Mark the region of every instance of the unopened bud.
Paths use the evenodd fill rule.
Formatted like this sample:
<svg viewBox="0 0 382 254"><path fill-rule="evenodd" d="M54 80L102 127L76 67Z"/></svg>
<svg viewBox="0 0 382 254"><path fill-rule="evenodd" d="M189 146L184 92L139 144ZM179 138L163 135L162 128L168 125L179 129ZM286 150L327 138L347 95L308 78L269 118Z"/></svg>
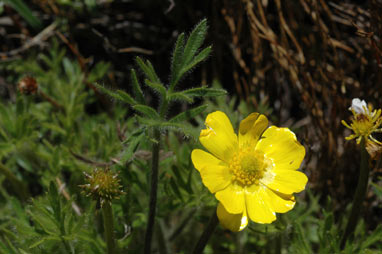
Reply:
<svg viewBox="0 0 382 254"><path fill-rule="evenodd" d="M94 200L100 201L102 207L105 202L110 202L114 199L119 199L121 195L125 194L121 189L122 187L120 183L120 180L117 173L113 173L110 169L96 169L90 174L84 173L88 184L80 185L84 190L87 196L92 196Z"/></svg>
<svg viewBox="0 0 382 254"><path fill-rule="evenodd" d="M20 93L29 95L30 94L34 94L36 93L38 89L38 85L36 79L30 76L26 76L19 81L18 85L18 89L20 92Z"/></svg>

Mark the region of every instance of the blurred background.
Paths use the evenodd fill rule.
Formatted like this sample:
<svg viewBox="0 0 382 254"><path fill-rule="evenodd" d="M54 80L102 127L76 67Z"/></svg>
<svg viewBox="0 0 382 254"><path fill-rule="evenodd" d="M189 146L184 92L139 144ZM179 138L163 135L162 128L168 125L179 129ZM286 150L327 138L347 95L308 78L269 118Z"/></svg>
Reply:
<svg viewBox="0 0 382 254"><path fill-rule="evenodd" d="M133 121L128 119L134 114L98 92L92 84L96 82L109 88L131 92L130 69L136 67L134 59L138 56L151 61L159 77L165 80L169 77L171 54L178 35L184 31L189 32L202 18L207 18L209 27L205 46L213 45L212 55L183 82L179 88L190 88L202 85L224 88L228 91L227 97L209 101L209 111L222 110L231 116L235 129L242 118L254 111L266 114L274 125L290 127L305 147L307 154L301 169L309 176L308 191L297 196L298 204L301 200L301 216L315 203L314 218L326 221L327 215L322 208L333 213L331 219L342 227L341 218L351 202L357 182L360 158L355 142L343 139L351 133L341 123L342 118L348 122L352 113L348 109L353 98L363 98L375 108L382 108L382 1L270 0L212 0L208 1L182 0L153 1L145 0L1 0L0 5L0 72L1 124L0 162L12 170L18 179L27 183L27 197L38 197L47 191L48 183L59 175L62 182L66 182L70 193L80 193L75 187L81 183L81 172L94 166L86 161L84 157L107 161L116 156L123 145L105 145L107 141L102 139L116 140L134 127ZM365 234L376 229L382 215L382 171L376 158L370 161L372 183L367 194L363 218ZM220 230L210 253L249 253L247 243L256 251L269 244L247 240ZM73 115L57 116L53 107L42 98L21 98L16 86L24 76L33 76L45 94L68 109ZM180 147L184 141L183 137L170 137L165 150L170 158L179 156L187 161L182 167L194 170L186 154L198 144L193 138L182 153L174 155L174 142ZM124 214L126 221L136 220L137 235L134 239L139 242L143 228L145 212L139 217L135 211ZM3 231L9 226L3 221L0 230L4 246L23 246ZM193 213L196 206L184 200L174 206L178 213ZM15 192L3 178L2 204L7 204L7 197ZM77 130L81 138L89 140L100 138L92 144L78 144L69 130ZM302 233L308 236L312 251L317 251L321 237ZM185 249L176 241L168 247L171 254ZM187 106L180 104L170 109L170 116L183 111ZM190 123L198 133L204 121L201 117ZM154 106L158 104L155 94L145 89L145 94ZM121 210L137 201L132 197L127 201L122 200ZM108 137L92 130L99 127L107 129ZM208 221L208 216L198 212L197 222ZM164 172L163 176L166 180L178 177L174 173ZM140 249L139 243L129 240L130 248ZM94 119L88 125L78 113ZM286 243L294 242L293 234L289 231ZM164 219L162 227L170 227L169 219ZM52 155L59 165L49 165ZM221 239L228 241L231 245L218 245ZM39 143L50 148L34 148ZM177 162L168 162L171 167L177 167ZM72 164L82 169L75 173ZM159 217L166 218L165 212L159 212ZM198 231L188 235L195 237L199 235ZM175 220L181 221L181 216L174 215ZM49 167L57 169L47 174ZM293 251L284 247L281 252ZM205 102L196 100L195 106ZM79 205L84 201L78 196ZM198 182L198 174L192 175ZM100 126L93 121L105 123Z"/></svg>

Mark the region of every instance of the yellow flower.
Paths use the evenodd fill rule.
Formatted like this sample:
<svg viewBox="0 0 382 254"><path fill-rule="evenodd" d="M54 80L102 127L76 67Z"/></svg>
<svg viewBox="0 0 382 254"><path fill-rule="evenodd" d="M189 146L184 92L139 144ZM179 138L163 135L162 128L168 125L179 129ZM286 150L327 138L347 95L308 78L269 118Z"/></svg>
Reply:
<svg viewBox="0 0 382 254"><path fill-rule="evenodd" d="M217 111L208 115L205 122L206 128L201 131L199 141L210 153L197 149L193 150L191 157L194 166L200 173L203 183L220 202L217 208L217 214L222 226L233 231L239 231L246 227L249 219L258 223L272 223L276 218L276 213L284 213L292 209L295 204L293 193L303 191L308 179L302 172L297 171L305 155L305 149L297 140L295 134L287 128L280 128L273 126L267 128L269 122L265 116L257 113L252 113L240 123L238 137L235 133L228 117L223 112Z"/></svg>
<svg viewBox="0 0 382 254"><path fill-rule="evenodd" d="M349 140L356 139L358 145L363 137L365 141L369 140L378 144L381 145L382 143L373 138L371 134L374 132L381 132L380 126L382 122L381 113L381 109L373 110L371 106L367 107L366 101L356 98L352 100L352 105L349 109L353 114L350 125L343 120L341 121L344 126L354 131L354 133L344 139Z"/></svg>

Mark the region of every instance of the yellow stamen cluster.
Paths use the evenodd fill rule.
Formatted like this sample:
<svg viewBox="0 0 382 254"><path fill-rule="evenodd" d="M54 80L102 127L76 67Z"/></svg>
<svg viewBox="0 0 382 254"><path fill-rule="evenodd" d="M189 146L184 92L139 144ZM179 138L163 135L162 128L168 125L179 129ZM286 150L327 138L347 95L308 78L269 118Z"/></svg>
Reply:
<svg viewBox="0 0 382 254"><path fill-rule="evenodd" d="M238 182L243 185L259 184L259 181L263 176L266 169L266 164L264 159L264 155L247 148L241 150L233 156L229 166L232 173L232 180Z"/></svg>
<svg viewBox="0 0 382 254"><path fill-rule="evenodd" d="M351 135L347 137L346 136L346 140L351 140L356 138L358 145L362 138L368 139L368 138L372 141L378 144L382 143L373 138L371 134L375 132L382 132L379 128L382 123L381 113L381 109L375 110L373 112L371 107L368 108L364 107L363 111L358 113L353 109L351 109L353 116L351 120L351 125L347 124L343 119L341 124L350 129L355 133Z"/></svg>
<svg viewBox="0 0 382 254"><path fill-rule="evenodd" d="M85 173L84 173L86 178L88 182L87 184L81 186L87 194L87 196L92 196L95 200L99 200L102 206L105 202L109 202L114 199L119 199L124 192L121 190L122 186L120 184L120 179L118 178L118 174L114 173L109 169L95 169L90 175Z"/></svg>

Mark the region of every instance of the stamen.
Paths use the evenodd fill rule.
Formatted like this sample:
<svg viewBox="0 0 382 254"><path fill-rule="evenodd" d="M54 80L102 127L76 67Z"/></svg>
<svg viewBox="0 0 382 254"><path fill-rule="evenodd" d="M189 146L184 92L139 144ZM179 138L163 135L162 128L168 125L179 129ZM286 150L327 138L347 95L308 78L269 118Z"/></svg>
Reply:
<svg viewBox="0 0 382 254"><path fill-rule="evenodd" d="M241 150L233 156L230 165L230 169L232 173L232 180L244 185L248 186L254 184L259 184L259 181L263 176L268 164L266 162L264 154L254 151L249 148Z"/></svg>

